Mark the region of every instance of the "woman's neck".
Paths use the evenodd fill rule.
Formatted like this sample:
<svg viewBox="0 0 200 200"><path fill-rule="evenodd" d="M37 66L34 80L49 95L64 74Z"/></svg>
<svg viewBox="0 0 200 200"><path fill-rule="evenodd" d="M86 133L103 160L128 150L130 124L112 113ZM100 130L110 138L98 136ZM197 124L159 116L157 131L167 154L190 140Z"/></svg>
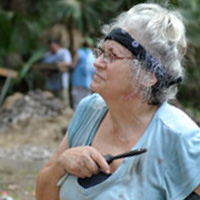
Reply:
<svg viewBox="0 0 200 200"><path fill-rule="evenodd" d="M138 138L142 135L148 126L156 111L158 107L154 106L151 106L145 103L141 103L140 101L137 101L133 102L121 102L121 106L120 102L114 103L107 103L108 109L109 110L107 116L110 121L112 125L112 131L115 136L122 140L127 141L131 139L131 137Z"/></svg>

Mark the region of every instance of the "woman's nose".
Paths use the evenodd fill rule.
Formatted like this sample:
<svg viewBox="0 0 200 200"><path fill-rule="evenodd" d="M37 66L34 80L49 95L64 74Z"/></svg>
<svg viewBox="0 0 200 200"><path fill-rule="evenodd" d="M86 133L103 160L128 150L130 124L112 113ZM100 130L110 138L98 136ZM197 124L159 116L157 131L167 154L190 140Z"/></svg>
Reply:
<svg viewBox="0 0 200 200"><path fill-rule="evenodd" d="M105 63L102 55L100 56L95 60L94 64L95 68L106 68L106 63Z"/></svg>

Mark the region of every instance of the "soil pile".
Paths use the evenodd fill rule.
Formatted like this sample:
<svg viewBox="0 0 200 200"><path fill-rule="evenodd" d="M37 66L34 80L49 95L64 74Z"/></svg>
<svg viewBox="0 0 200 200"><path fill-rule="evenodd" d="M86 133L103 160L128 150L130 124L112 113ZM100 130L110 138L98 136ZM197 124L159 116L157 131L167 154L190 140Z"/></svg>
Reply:
<svg viewBox="0 0 200 200"><path fill-rule="evenodd" d="M4 130L11 127L11 126L16 125L19 121L23 121L29 119L37 119L49 117L55 117L60 116L62 112L63 106L62 102L58 99L54 97L53 97L52 93L48 92L42 92L41 90L37 90L35 91L31 91L27 93L29 94L23 95L20 93L16 93L13 95L7 98L4 104L0 109L0 128Z"/></svg>

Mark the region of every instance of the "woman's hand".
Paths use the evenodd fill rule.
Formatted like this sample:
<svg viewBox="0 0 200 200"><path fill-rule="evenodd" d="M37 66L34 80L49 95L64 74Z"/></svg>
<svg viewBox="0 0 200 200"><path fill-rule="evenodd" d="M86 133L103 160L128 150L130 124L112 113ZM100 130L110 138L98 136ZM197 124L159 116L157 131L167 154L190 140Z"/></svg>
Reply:
<svg viewBox="0 0 200 200"><path fill-rule="evenodd" d="M110 173L110 168L102 154L99 152L94 148L90 146L79 146L81 147L77 147L69 149L65 151L60 155L59 160L60 163L65 170L69 173L81 178L90 177L93 175L98 173L100 169L105 173Z"/></svg>

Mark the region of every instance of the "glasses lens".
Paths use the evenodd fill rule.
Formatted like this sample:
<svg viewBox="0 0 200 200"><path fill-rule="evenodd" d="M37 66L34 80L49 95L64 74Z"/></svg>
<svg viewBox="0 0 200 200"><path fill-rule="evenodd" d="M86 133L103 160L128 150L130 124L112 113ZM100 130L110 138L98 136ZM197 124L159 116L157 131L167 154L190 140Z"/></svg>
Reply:
<svg viewBox="0 0 200 200"><path fill-rule="evenodd" d="M101 49L97 48L96 47L93 51L93 55L97 58L101 56L103 52L102 51Z"/></svg>

